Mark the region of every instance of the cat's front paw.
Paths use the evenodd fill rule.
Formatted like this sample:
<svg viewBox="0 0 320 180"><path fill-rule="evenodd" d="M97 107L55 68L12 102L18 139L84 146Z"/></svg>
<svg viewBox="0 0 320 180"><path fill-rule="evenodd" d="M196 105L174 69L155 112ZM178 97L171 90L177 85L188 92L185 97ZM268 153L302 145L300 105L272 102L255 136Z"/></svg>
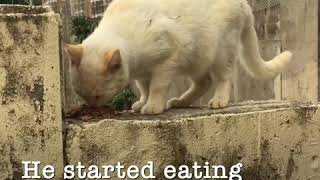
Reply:
<svg viewBox="0 0 320 180"><path fill-rule="evenodd" d="M132 106L132 110L135 112L140 112L142 108L145 104L145 102L139 101L135 102Z"/></svg>
<svg viewBox="0 0 320 180"><path fill-rule="evenodd" d="M185 101L182 100L178 98L174 98L170 99L167 103L167 107L168 109L171 108L179 108L188 107L189 104L186 104Z"/></svg>
<svg viewBox="0 0 320 180"><path fill-rule="evenodd" d="M162 113L164 111L164 107L156 104L147 104L143 106L141 110L141 114L154 115Z"/></svg>
<svg viewBox="0 0 320 180"><path fill-rule="evenodd" d="M210 100L208 104L208 107L212 109L216 109L223 108L227 107L228 103L228 100L221 98L214 98Z"/></svg>

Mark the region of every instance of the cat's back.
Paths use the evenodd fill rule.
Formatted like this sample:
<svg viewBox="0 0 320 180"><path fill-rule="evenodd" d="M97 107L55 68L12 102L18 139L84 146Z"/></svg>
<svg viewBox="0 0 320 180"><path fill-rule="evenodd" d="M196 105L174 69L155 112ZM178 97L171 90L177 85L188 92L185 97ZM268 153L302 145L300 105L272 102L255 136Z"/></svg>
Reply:
<svg viewBox="0 0 320 180"><path fill-rule="evenodd" d="M163 38L163 34L170 33L175 39L183 44L201 44L203 39L213 41L226 33L231 29L241 29L241 26L246 18L251 13L251 9L246 0L160 0L115 0L110 5L106 11L102 20L99 26L102 29L110 29L126 40L128 44L138 44L144 47L149 46L148 43L154 43L153 39ZM166 46L167 45L163 45L165 50Z"/></svg>
<svg viewBox="0 0 320 180"><path fill-rule="evenodd" d="M189 17L188 16L198 17L199 16L203 17L208 14L211 15L213 14L217 16L226 14L230 12L234 14L250 11L250 7L247 2L247 0L202 0L198 1L194 0L116 0L111 3L106 12L105 16L120 16L124 14L150 14L155 13L162 14L167 16L171 16L176 15ZM133 21L135 17L131 17Z"/></svg>

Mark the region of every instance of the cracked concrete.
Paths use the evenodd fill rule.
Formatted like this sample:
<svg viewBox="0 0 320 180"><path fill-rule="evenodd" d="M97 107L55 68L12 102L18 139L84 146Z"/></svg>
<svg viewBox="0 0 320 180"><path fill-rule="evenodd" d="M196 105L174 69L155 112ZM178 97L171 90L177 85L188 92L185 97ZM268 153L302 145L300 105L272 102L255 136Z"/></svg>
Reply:
<svg viewBox="0 0 320 180"><path fill-rule="evenodd" d="M83 122L76 120L70 120L66 122L65 148L66 164L75 164L80 161L87 166L92 164L101 165L114 164L118 161L127 165L135 164L143 165L150 161L155 161L157 179L163 179L162 172L163 167L170 164L177 166L184 164L189 166L195 161L201 163L208 161L213 164L222 164L228 167L241 162L245 165L242 174L245 180L291 180L306 179L317 180L320 175L320 115L317 105L290 103L268 102L235 105L223 110L213 110L199 108L189 109L172 110L160 116L142 116L134 114L120 116L115 119L96 120L92 122Z"/></svg>

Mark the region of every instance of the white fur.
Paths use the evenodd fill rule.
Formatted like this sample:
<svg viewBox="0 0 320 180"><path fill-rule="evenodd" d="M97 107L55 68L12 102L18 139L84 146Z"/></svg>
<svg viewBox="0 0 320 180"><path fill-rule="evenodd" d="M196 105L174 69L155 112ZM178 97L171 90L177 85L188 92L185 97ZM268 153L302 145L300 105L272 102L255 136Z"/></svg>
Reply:
<svg viewBox="0 0 320 180"><path fill-rule="evenodd" d="M133 110L146 114L157 114L163 112L166 106L165 101L168 89L175 76L182 75L189 77L192 81L192 85L188 91L179 98L174 98L167 103L167 107L184 107L189 105L207 91L213 75L218 79L217 89L215 95L209 103L210 108L226 107L229 99L230 78L234 62L239 59L252 76L262 78L272 78L281 73L290 61L292 54L289 52L285 52L276 57L272 61L264 62L259 53L256 33L253 26L254 22L251 9L246 0L126 0L115 0L108 8L99 26L82 44L84 48L84 53L80 67L90 73L85 73L89 80L96 82L94 86L102 91L109 92L112 87L119 91L131 80L136 80L141 93L140 101L133 105ZM115 75L108 81L100 82L94 73L101 65L101 58L110 48L116 48L120 50L123 62L123 72L118 74L122 82L115 85ZM84 83L78 84L79 88L90 85ZM89 86L87 94L94 96ZM103 99L108 99L115 93L110 93Z"/></svg>

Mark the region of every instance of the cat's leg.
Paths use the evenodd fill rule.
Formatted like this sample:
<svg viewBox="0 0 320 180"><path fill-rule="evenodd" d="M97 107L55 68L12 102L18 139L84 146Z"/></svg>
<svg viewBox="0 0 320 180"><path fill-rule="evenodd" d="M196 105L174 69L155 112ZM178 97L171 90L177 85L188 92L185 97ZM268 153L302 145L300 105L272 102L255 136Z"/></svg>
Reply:
<svg viewBox="0 0 320 180"><path fill-rule="evenodd" d="M140 80L136 80L136 84L139 90L140 94L140 100L136 102L132 105L132 110L135 112L140 112L142 108L146 103L148 98L149 93L149 89L150 81L149 79L138 79Z"/></svg>
<svg viewBox="0 0 320 180"><path fill-rule="evenodd" d="M187 107L200 97L207 91L211 84L211 78L209 74L205 74L207 75L200 77L202 78L191 78L192 83L190 88L182 95L178 98L174 98L170 99L167 103L167 108L178 108Z"/></svg>
<svg viewBox="0 0 320 180"><path fill-rule="evenodd" d="M149 96L147 102L143 107L141 110L141 114L158 114L162 113L165 109L166 105L166 101L170 84L171 84L172 78L173 76L174 78L175 72L176 72L174 68L170 68L170 66L163 66L161 67L156 69L154 72L150 82L149 92Z"/></svg>
<svg viewBox="0 0 320 180"><path fill-rule="evenodd" d="M216 79L215 93L212 99L208 102L208 107L214 109L219 108L223 108L227 106L229 102L230 98L231 89L232 85L231 81L233 72L234 64L234 63L238 56L237 55L236 50L235 52L223 53L223 56L220 56L219 60L218 58L215 65L213 66L211 76Z"/></svg>
<svg viewBox="0 0 320 180"><path fill-rule="evenodd" d="M208 106L210 108L214 109L219 108L223 108L227 106L230 99L231 84L230 80L218 80L217 84L216 85L214 97L209 101Z"/></svg>

